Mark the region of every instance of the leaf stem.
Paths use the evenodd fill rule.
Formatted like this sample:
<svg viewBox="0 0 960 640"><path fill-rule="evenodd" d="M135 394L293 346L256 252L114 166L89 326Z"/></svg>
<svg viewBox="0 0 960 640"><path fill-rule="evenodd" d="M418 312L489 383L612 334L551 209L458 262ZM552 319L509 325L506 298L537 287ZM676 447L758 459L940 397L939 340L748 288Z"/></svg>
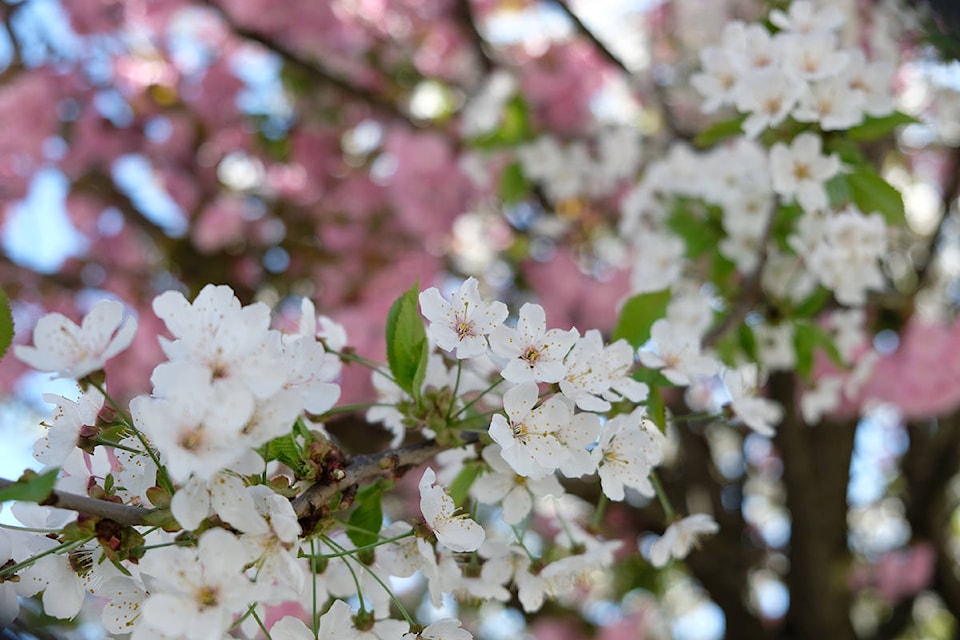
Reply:
<svg viewBox="0 0 960 640"><path fill-rule="evenodd" d="M672 521L675 517L675 512L669 500L655 471L651 470L649 477L654 488L659 501L664 511L667 521Z"/></svg>
<svg viewBox="0 0 960 640"><path fill-rule="evenodd" d="M145 448L145 451L149 456L156 466L158 471L158 479L162 487L168 491L171 495L175 492L174 486L168 475L166 470L160 462L159 458L156 452L152 449L143 433L136 427L132 419L119 405L106 390L105 385L95 382L91 382L92 386L101 392L123 421Z"/></svg>

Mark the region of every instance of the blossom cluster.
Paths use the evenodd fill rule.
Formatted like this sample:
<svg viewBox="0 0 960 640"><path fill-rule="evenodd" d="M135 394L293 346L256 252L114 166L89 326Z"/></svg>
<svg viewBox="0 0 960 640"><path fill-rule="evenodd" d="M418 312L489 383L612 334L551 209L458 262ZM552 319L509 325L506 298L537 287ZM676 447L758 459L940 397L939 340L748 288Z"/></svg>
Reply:
<svg viewBox="0 0 960 640"><path fill-rule="evenodd" d="M765 128L778 126L789 116L800 122L816 122L825 130L847 129L860 123L865 115L883 116L893 111L889 89L894 67L887 61L868 61L860 48L841 47L838 32L844 21L843 11L832 5L818 7L812 2L801 0L790 4L787 11L776 9L770 12L769 21L779 30L772 34L762 25L733 21L725 25L720 46L704 48L701 52L703 71L692 78L691 83L705 96L704 111L712 112L725 105L731 105L748 116L743 123L744 133L751 138L757 137Z"/></svg>
<svg viewBox="0 0 960 640"><path fill-rule="evenodd" d="M695 356L712 365L693 368L658 324L652 333L659 350L638 352L623 338L607 345L597 331L549 329L541 306L525 303L512 326L505 303L482 299L477 281L469 278L447 300L433 287L418 294L428 357L419 400L400 389L396 370L374 369L387 393L369 412L370 421L382 420L395 431L394 447L416 432L444 444L436 460L419 474L419 518L336 519L351 504L341 494L319 510L300 507L312 492L344 479L352 466L322 427L323 417L337 404L342 363L351 361L344 328L321 316L304 300L296 332L272 329L270 308L260 303L243 306L229 287L208 285L191 301L175 290L158 295L152 306L171 337L158 337L166 360L153 369L153 392L132 398L128 413L110 397L99 371L124 346L137 323L114 301L99 302L79 326L59 315L37 324L33 348L20 349L17 355L61 376L74 372L84 391L78 400L48 395L58 405L35 449L36 458L58 477L57 492L135 510L131 526L93 509L79 518L69 511L19 502L12 509L25 528L0 531L4 601L0 622L10 622L19 611L10 598L40 594L47 614L63 618L76 617L88 593L102 600L102 621L109 633L176 640L226 637L237 626L252 638L276 610L294 610L271 624L272 638L471 638L455 619L424 626L393 619L391 579L421 575L429 600L440 607L444 594L506 602L516 594L525 612L538 611L549 598L568 598L611 566L622 541L606 539L574 519L549 537L532 525L534 513L558 513L566 494L561 478L599 477L600 490L612 501L655 496L651 472L664 458L667 438L642 407L650 389L633 377L637 357L655 368L712 376L718 364L706 355ZM652 553L655 565L687 554L696 535L716 531L708 514L673 522ZM354 514L380 509L384 466L353 483ZM495 509L478 518L463 510L466 498ZM452 478L469 477L466 494L451 495ZM47 337L68 334L77 348L65 349Z"/></svg>

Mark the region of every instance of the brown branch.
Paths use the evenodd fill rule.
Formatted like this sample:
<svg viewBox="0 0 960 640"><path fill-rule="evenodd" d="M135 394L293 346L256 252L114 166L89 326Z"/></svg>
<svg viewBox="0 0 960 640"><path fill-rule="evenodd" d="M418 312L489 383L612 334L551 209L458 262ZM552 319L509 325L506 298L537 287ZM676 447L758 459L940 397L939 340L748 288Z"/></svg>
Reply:
<svg viewBox="0 0 960 640"><path fill-rule="evenodd" d="M847 585L849 558L846 523L848 508L846 499L849 467L853 449L856 422L820 425L812 428L805 425L797 410L795 376L791 373L777 372L770 377L769 386L772 395L784 408L784 417L774 438L783 466L783 480L786 491L786 503L791 515L791 530L789 554L790 569L786 579L790 594L790 608L787 614L787 636L799 638L829 638L833 640L852 640L856 637L849 615L852 598Z"/></svg>
<svg viewBox="0 0 960 640"><path fill-rule="evenodd" d="M557 0L556 4L560 9L573 24L578 34L587 40L595 47L602 57L615 66L628 76L632 74L630 70L621 59L612 52L586 25L570 8L565 0Z"/></svg>
<svg viewBox="0 0 960 640"><path fill-rule="evenodd" d="M259 44L280 56L285 63L317 81L334 87L352 98L368 104L386 115L415 125L408 114L404 113L394 101L368 88L357 85L345 78L325 68L315 61L308 59L260 31L241 25L215 0L201 0L207 5L218 11L225 24L238 36Z"/></svg>
<svg viewBox="0 0 960 640"><path fill-rule="evenodd" d="M936 561L932 586L956 620L960 621L960 579L956 576L952 537L949 522L957 501L951 494L952 481L960 471L960 413L955 413L928 424L911 424L910 447L903 462L903 474L907 482L906 514L914 540L931 540L936 551Z"/></svg>
<svg viewBox="0 0 960 640"><path fill-rule="evenodd" d="M762 298L762 275L768 255L767 245L769 244L778 210L775 206L768 216L766 225L759 241L757 265L753 271L744 281L734 308L724 318L721 323L709 331L702 340L703 349L714 346L727 332L743 322L749 312Z"/></svg>
<svg viewBox="0 0 960 640"><path fill-rule="evenodd" d="M47 500L41 504L48 506L75 511L79 513L103 517L114 521L122 525L130 526L147 524L146 520L149 514L154 512L154 509L121 504L97 499L61 491L55 490ZM6 479L0 478L0 491L16 483Z"/></svg>
<svg viewBox="0 0 960 640"><path fill-rule="evenodd" d="M704 491L709 495L712 513L720 528L718 533L703 540L700 547L687 557L686 564L708 592L711 598L724 612L727 637L743 640L764 640L772 637L772 633L749 607L747 597L751 570L763 563L763 550L749 543L748 528L741 509L728 509L723 503L722 493L727 483L714 464L709 445L702 430L691 422L674 424L680 443L680 459L668 470L664 469L671 501L678 506L684 504L687 493L694 490ZM676 415L686 408L675 404L671 407ZM741 491L743 481L738 481Z"/></svg>
<svg viewBox="0 0 960 640"><path fill-rule="evenodd" d="M315 483L291 501L298 520L329 514L328 504L336 494L386 473L395 473L422 464L448 447L430 440L413 445L374 454L356 456L344 470L343 479L333 483ZM120 504L55 490L44 505L107 518L126 526L146 525L149 515L158 510ZM0 490L12 485L13 481L0 478Z"/></svg>
<svg viewBox="0 0 960 640"><path fill-rule="evenodd" d="M298 519L310 519L329 513L329 503L336 495L361 483L387 473L396 473L396 470L420 465L449 447L438 444L431 439L411 446L395 449L380 453L356 456L345 469L342 479L334 483L317 483L309 487L305 492L293 499L292 504Z"/></svg>
<svg viewBox="0 0 960 640"><path fill-rule="evenodd" d="M483 72L486 76L495 68L496 64L488 50L488 46L479 29L473 16L470 0L459 0L453 10L456 19L466 33L476 49Z"/></svg>
<svg viewBox="0 0 960 640"><path fill-rule="evenodd" d="M945 223L949 220L953 203L960 195L960 147L951 147L946 163L948 175L941 191L941 203L942 213L940 218L927 246L926 261L916 269L917 289L921 288L927 283L934 261L937 245L940 241Z"/></svg>

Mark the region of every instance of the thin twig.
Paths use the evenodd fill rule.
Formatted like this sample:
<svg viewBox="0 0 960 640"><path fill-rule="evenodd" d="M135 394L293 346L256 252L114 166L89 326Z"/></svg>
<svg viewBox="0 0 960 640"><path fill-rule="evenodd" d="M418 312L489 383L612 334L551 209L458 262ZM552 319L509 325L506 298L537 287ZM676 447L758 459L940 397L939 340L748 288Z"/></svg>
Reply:
<svg viewBox="0 0 960 640"><path fill-rule="evenodd" d="M311 486L302 494L293 499L292 504L298 519L308 518L325 511L328 507L330 500L338 493L388 472L401 468L420 465L449 447L438 444L432 439L412 446L399 448L376 454L358 455L344 470L343 479L333 483L317 483Z"/></svg>
<svg viewBox="0 0 960 640"><path fill-rule="evenodd" d="M488 50L488 46L474 19L470 0L460 0L453 9L456 19L473 43L479 59L484 75L488 75L495 67L496 63L491 56Z"/></svg>
<svg viewBox="0 0 960 640"><path fill-rule="evenodd" d="M708 332L703 338L702 345L704 349L715 345L728 331L741 323L756 303L762 299L762 275L768 255L767 246L771 237L778 209L775 205L768 216L765 228L759 241L758 254L758 261L755 268L742 284L740 294L733 309L725 316L721 323Z"/></svg>
<svg viewBox="0 0 960 640"><path fill-rule="evenodd" d="M621 59L617 56L589 29L569 6L565 0L559 0L555 3L573 24L578 34L585 38L595 47L602 57L628 75L632 75L631 71Z"/></svg>
<svg viewBox="0 0 960 640"><path fill-rule="evenodd" d="M408 114L404 113L394 101L368 88L357 85L345 78L325 68L315 61L309 60L280 42L257 30L240 24L215 0L203 0L205 4L218 11L225 24L239 37L258 43L281 57L286 64L299 70L317 81L334 87L351 97L359 100L390 116L415 125Z"/></svg>
<svg viewBox="0 0 960 640"><path fill-rule="evenodd" d="M81 513L103 517L114 521L122 525L130 526L147 524L147 516L155 511L147 508L121 504L97 499L61 491L54 490L48 500L44 502L44 506L48 506L75 511ZM16 483L11 480L0 478L0 491Z"/></svg>

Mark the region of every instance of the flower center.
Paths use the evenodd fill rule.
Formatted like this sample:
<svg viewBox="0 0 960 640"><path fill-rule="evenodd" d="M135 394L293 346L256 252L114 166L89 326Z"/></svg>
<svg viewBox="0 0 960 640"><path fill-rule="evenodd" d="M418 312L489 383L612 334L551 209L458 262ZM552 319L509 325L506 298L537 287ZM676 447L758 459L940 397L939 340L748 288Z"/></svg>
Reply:
<svg viewBox="0 0 960 640"><path fill-rule="evenodd" d="M528 428L524 422L511 424L513 437L522 444L528 444Z"/></svg>
<svg viewBox="0 0 960 640"><path fill-rule="evenodd" d="M474 335L474 323L463 318L458 318L455 326L455 330L459 338L461 338Z"/></svg>
<svg viewBox="0 0 960 640"><path fill-rule="evenodd" d="M532 345L527 347L521 356L521 359L528 363L529 367L533 367L543 355L541 350L536 346Z"/></svg>
<svg viewBox="0 0 960 640"><path fill-rule="evenodd" d="M197 591L197 601L203 609L216 606L219 600L219 588L213 586L205 585Z"/></svg>
<svg viewBox="0 0 960 640"><path fill-rule="evenodd" d="M191 451L195 451L201 447L203 440L202 434L196 430L185 432L179 439L178 443L184 450Z"/></svg>

